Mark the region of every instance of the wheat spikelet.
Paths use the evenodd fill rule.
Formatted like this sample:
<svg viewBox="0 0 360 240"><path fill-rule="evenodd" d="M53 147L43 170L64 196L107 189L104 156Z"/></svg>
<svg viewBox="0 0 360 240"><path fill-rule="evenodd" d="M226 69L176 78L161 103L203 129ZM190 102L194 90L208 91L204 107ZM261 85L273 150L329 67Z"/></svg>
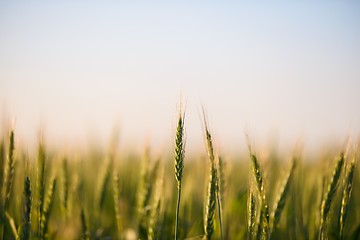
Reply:
<svg viewBox="0 0 360 240"><path fill-rule="evenodd" d="M343 235L346 217L347 217L348 209L353 186L353 180L355 169L355 158L350 164L348 172L345 179L345 185L342 196L341 206L340 217L340 221L339 219L340 225L339 238L343 240Z"/></svg>
<svg viewBox="0 0 360 240"><path fill-rule="evenodd" d="M320 239L324 239L326 238L324 230L326 221L327 220L331 205L333 201L334 196L337 189L338 183L340 178L341 172L344 162L344 154L341 154L339 159L337 162L334 170L326 193L324 198L322 202L320 216L320 227L319 229Z"/></svg>
<svg viewBox="0 0 360 240"><path fill-rule="evenodd" d="M4 175L3 186L0 199L2 199L2 203L1 210L2 211L0 220L1 226L0 238L1 237L5 237L6 233L5 230L5 214L9 206L12 184L13 184L14 170L14 135L13 131L10 131L9 144L8 154L7 157L6 166L4 166L5 170Z"/></svg>
<svg viewBox="0 0 360 240"><path fill-rule="evenodd" d="M4 186L5 186L3 194L3 214L5 214L5 212L8 208L11 192L11 188L13 183L14 169L14 161L15 163L14 156L14 134L12 130L10 133L8 156L7 161L5 169Z"/></svg>
<svg viewBox="0 0 360 240"><path fill-rule="evenodd" d="M264 187L262 171L261 170L260 165L255 154L250 151L252 173L255 179L255 181L261 200L260 218L257 231L257 238L266 239L269 237L270 224L269 207L266 198L265 190Z"/></svg>
<svg viewBox="0 0 360 240"><path fill-rule="evenodd" d="M223 235L222 212L222 207L224 192L225 181L224 176L223 161L221 157L218 157L217 168L216 167L217 173L216 190L216 194L218 206L217 205L218 210L218 214L220 227L220 239L223 239Z"/></svg>
<svg viewBox="0 0 360 240"><path fill-rule="evenodd" d="M122 231L121 219L119 202L120 198L119 185L120 187L119 180L119 176L117 170L115 169L113 173L113 192L114 206L116 222L118 234L119 239Z"/></svg>
<svg viewBox="0 0 360 240"><path fill-rule="evenodd" d="M0 209L2 209L2 190L4 177L5 165L6 156L5 155L5 150L4 141L1 141L0 144Z"/></svg>
<svg viewBox="0 0 360 240"><path fill-rule="evenodd" d="M162 177L158 177L156 185L156 191L151 209L149 220L148 233L148 240L151 240L156 239L156 232L159 219L161 204L162 185L163 183L163 174Z"/></svg>
<svg viewBox="0 0 360 240"><path fill-rule="evenodd" d="M183 170L184 164L183 164L185 152L185 147L184 130L184 126L185 114L183 114L180 109L176 133L175 144L175 162L174 160L175 176L176 180L178 189L181 189L181 183Z"/></svg>
<svg viewBox="0 0 360 240"><path fill-rule="evenodd" d="M147 147L142 158L141 164L139 184L137 194L137 209L138 217L140 218L143 213L146 200L146 196L148 195L148 191L149 167L149 150Z"/></svg>
<svg viewBox="0 0 360 240"><path fill-rule="evenodd" d="M275 229L277 225L280 220L281 214L284 208L286 201L286 199L289 194L290 187L296 166L296 159L294 158L292 162L291 168L287 178L286 179L280 191L279 192L277 200L275 202L274 210L273 210L271 218L271 229Z"/></svg>
<svg viewBox="0 0 360 240"><path fill-rule="evenodd" d="M208 191L206 203L205 214L204 225L205 239L211 239L214 231L214 219L216 207L216 171L215 167L211 167L211 169L208 186Z"/></svg>
<svg viewBox="0 0 360 240"><path fill-rule="evenodd" d="M49 220L53 206L54 198L54 193L56 189L56 178L53 178L50 183L50 185L45 198L43 209L41 232L42 239L43 238L47 238L47 233Z"/></svg>
<svg viewBox="0 0 360 240"><path fill-rule="evenodd" d="M69 183L69 175L67 159L65 157L62 161L62 165L60 181L61 186L60 189L60 201L62 213L64 218L66 218L68 207L68 201Z"/></svg>
<svg viewBox="0 0 360 240"><path fill-rule="evenodd" d="M113 161L110 159L105 170L105 171L101 177L99 182L97 191L96 196L97 201L96 202L96 206L98 210L99 208L100 213L102 212L104 205L105 198L106 194L107 187L110 180L113 166Z"/></svg>
<svg viewBox="0 0 360 240"><path fill-rule="evenodd" d="M250 185L249 191L247 203L248 224L247 229L248 227L248 240L252 239L255 234L254 233L254 228L256 224L256 210L255 201L255 197L253 193L252 187Z"/></svg>
<svg viewBox="0 0 360 240"><path fill-rule="evenodd" d="M184 126L185 114L183 114L181 108L180 109L176 133L175 144L175 159L174 164L175 172L175 176L177 183L177 199L175 227L175 240L179 239L178 238L178 232L179 214L181 195L181 188L183 169L184 165L183 160L184 162L185 149L184 128Z"/></svg>
<svg viewBox="0 0 360 240"><path fill-rule="evenodd" d="M42 218L43 214L44 196L45 192L46 164L46 160L45 151L44 147L42 143L40 143L38 149L38 155L37 176L37 180L38 200L37 210L38 218L38 238L41 239L42 235Z"/></svg>
<svg viewBox="0 0 360 240"><path fill-rule="evenodd" d="M148 233L149 217L149 211L151 208L151 203L150 201L152 197L154 188L154 184L156 181L159 168L160 164L160 159L156 160L153 166L147 175L148 176L145 183L145 187L143 190L144 193L143 200L139 217L139 223L138 228L139 236L142 240L146 238Z"/></svg>
<svg viewBox="0 0 360 240"><path fill-rule="evenodd" d="M26 240L30 239L31 227L31 215L32 199L32 195L30 178L26 176L24 183L24 195L23 212L22 225L19 231L18 237L22 240Z"/></svg>
<svg viewBox="0 0 360 240"><path fill-rule="evenodd" d="M204 239L211 239L214 231L214 219L216 207L216 203L217 181L218 183L217 175L217 171L215 163L214 153L211 135L208 129L206 119L204 114L205 132L205 137L208 155L208 156L210 163L210 173L208 185L208 192L206 202L205 213L204 226L204 230L205 234Z"/></svg>
<svg viewBox="0 0 360 240"><path fill-rule="evenodd" d="M225 175L225 169L226 163L225 165L224 161L222 157L219 157L218 160L218 180L219 178L218 184L218 186L219 198L222 205L224 199L226 186Z"/></svg>

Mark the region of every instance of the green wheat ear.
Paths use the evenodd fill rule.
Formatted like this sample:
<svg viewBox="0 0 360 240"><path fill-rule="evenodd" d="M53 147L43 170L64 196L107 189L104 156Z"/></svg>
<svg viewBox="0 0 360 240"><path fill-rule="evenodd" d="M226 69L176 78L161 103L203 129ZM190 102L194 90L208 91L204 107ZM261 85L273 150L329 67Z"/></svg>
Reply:
<svg viewBox="0 0 360 240"><path fill-rule="evenodd" d="M150 213L148 228L148 240L151 240L156 239L158 227L161 205L161 195L163 191L162 186L163 188L163 184L164 178L163 173L158 175L160 176L156 178L156 187L151 208Z"/></svg>
<svg viewBox="0 0 360 240"><path fill-rule="evenodd" d="M320 239L326 239L325 228L325 224L328 218L328 213L329 215L331 205L333 201L337 188L341 173L344 163L344 155L342 152L337 162L335 167L326 193L321 205L320 220L320 227L319 231L320 235Z"/></svg>
<svg viewBox="0 0 360 240"><path fill-rule="evenodd" d="M12 183L13 185L14 169L14 161L15 163L14 156L14 135L13 131L10 132L9 145L8 156L5 169L4 185L5 187L3 194L3 215L8 208L11 193Z"/></svg>
<svg viewBox="0 0 360 240"><path fill-rule="evenodd" d="M276 227L280 220L281 214L284 208L286 201L287 197L289 194L290 187L294 174L296 167L296 158L293 158L290 171L282 187L279 192L277 200L275 203L275 205L271 218L271 229L272 231Z"/></svg>
<svg viewBox="0 0 360 240"><path fill-rule="evenodd" d="M204 233L205 231L204 239L211 239L214 232L214 220L216 208L216 194L218 187L217 171L214 154L212 139L210 132L209 132L205 114L204 115L205 135L205 139L207 148L208 156L210 163L210 173L208 185L208 192L206 202L204 221ZM222 228L221 231L222 233Z"/></svg>
<svg viewBox="0 0 360 240"><path fill-rule="evenodd" d="M38 238L41 239L42 235L43 216L43 212L45 193L45 188L46 168L46 158L44 146L40 141L38 148L38 157L37 162L38 160L37 171L37 180L38 200L37 210L38 218Z"/></svg>
<svg viewBox="0 0 360 240"><path fill-rule="evenodd" d="M5 159L6 161L5 150L4 141L1 141L0 144L0 209L2 209L2 190L4 177Z"/></svg>
<svg viewBox="0 0 360 240"><path fill-rule="evenodd" d="M24 183L24 195L23 212L22 225L20 229L19 228L18 238L22 240L26 240L30 239L31 231L31 215L32 199L32 195L30 178L26 176Z"/></svg>
<svg viewBox="0 0 360 240"><path fill-rule="evenodd" d="M1 195L0 199L2 199L2 206L1 212L2 210L0 222L1 224L0 235L1 233L3 237L6 235L6 228L5 228L3 223L5 222L5 214L9 207L10 200L11 190L13 184L14 172L14 161L15 163L14 156L14 134L12 130L10 133L8 154L6 163L3 182L4 184Z"/></svg>
<svg viewBox="0 0 360 240"><path fill-rule="evenodd" d="M176 131L175 146L175 159L174 164L175 172L175 176L177 183L177 205L176 210L175 231L175 240L179 239L178 238L179 211L180 207L181 194L182 178L184 165L185 149L184 128L184 124L185 116L180 107L180 110L178 118L178 122Z"/></svg>
<svg viewBox="0 0 360 240"><path fill-rule="evenodd" d="M340 214L340 218L339 220L340 224L339 239L343 239L343 237L345 222L347 216L349 205L350 200L353 187L353 181L355 170L356 165L355 158L350 164L345 180L345 184L342 196L341 207Z"/></svg>
<svg viewBox="0 0 360 240"><path fill-rule="evenodd" d="M270 227L270 222L269 207L266 199L266 195L264 187L262 171L261 170L260 165L255 154L252 152L250 148L249 147L250 151L251 165L252 173L255 179L255 181L261 201L260 200L261 205L260 212L260 218L257 231L256 233L258 238L264 239L268 239L269 235Z"/></svg>
<svg viewBox="0 0 360 240"><path fill-rule="evenodd" d="M253 193L252 186L250 185L248 197L247 203L248 221L248 227L247 225L248 231L248 238L246 239L250 240L253 239L254 235L255 235L254 230L254 228L256 224L256 210L255 201L255 197Z"/></svg>
<svg viewBox="0 0 360 240"><path fill-rule="evenodd" d="M122 228L121 219L119 202L120 200L120 189L119 191L120 186L119 179L119 175L116 169L114 169L113 176L113 192L114 206L115 214L117 229L119 239L122 231Z"/></svg>
<svg viewBox="0 0 360 240"><path fill-rule="evenodd" d="M222 214L222 210L223 206L222 206L224 195L225 184L224 167L223 159L220 157L218 157L218 160L216 168L217 172L216 191L217 205L218 211L218 215L220 227L220 239L223 239L223 231Z"/></svg>
<svg viewBox="0 0 360 240"><path fill-rule="evenodd" d="M61 186L60 187L60 196L61 210L64 218L65 220L68 212L68 202L69 184L69 176L68 163L66 158L64 158L61 163L62 167L60 181Z"/></svg>
<svg viewBox="0 0 360 240"><path fill-rule="evenodd" d="M48 226L50 217L53 207L54 198L56 187L56 179L55 177L51 180L49 188L46 195L43 209L42 224L41 228L42 232L42 238L48 238L47 234L48 232Z"/></svg>
<svg viewBox="0 0 360 240"><path fill-rule="evenodd" d="M104 206L105 199L106 195L107 188L110 181L112 172L113 165L113 161L111 158L105 169L105 172L101 175L99 179L98 188L96 194L96 206L98 210L99 208L99 213L101 214L103 210Z"/></svg>

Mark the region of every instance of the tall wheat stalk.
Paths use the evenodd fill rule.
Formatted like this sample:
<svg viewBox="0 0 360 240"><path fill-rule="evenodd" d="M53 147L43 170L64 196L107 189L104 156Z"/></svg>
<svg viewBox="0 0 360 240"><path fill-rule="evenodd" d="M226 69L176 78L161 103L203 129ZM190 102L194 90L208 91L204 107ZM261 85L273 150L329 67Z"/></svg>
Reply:
<svg viewBox="0 0 360 240"><path fill-rule="evenodd" d="M211 135L209 131L205 115L205 112L204 115L205 138L207 149L208 156L210 163L210 173L208 185L208 192L206 202L205 213L204 226L204 230L205 234L204 239L211 239L214 232L214 219L216 207L216 195L218 183L217 175L217 171L214 154L212 139ZM222 232L222 229L219 230ZM221 220L221 216L220 217Z"/></svg>
<svg viewBox="0 0 360 240"><path fill-rule="evenodd" d="M356 163L356 159L354 159L350 164L345 180L345 184L342 196L341 207L340 214L340 218L339 220L340 224L339 239L342 240L343 238L344 228L349 206L350 199L353 187L353 181L355 170Z"/></svg>
<svg viewBox="0 0 360 240"><path fill-rule="evenodd" d="M270 224L269 207L266 199L266 195L263 180L263 175L261 170L260 165L255 154L252 151L250 147L249 147L251 162L251 167L252 171L251 171L255 179L255 181L261 201L260 216L257 232L256 233L257 239L268 239L269 237Z"/></svg>
<svg viewBox="0 0 360 240"><path fill-rule="evenodd" d="M56 179L55 177L51 180L49 188L46 195L43 207L43 212L41 230L41 238L44 239L44 238L47 239L48 237L47 235L49 220L52 210L53 206L54 198L56 187Z"/></svg>
<svg viewBox="0 0 360 240"><path fill-rule="evenodd" d="M1 141L0 144L0 209L3 209L2 195L2 191L4 178L5 166L6 160L5 145L4 141ZM1 215L0 217L0 223L1 221Z"/></svg>
<svg viewBox="0 0 360 240"><path fill-rule="evenodd" d="M140 201L139 200L140 205L138 206L139 210L138 215L139 213L138 220L138 230L139 238L142 239L146 239L148 235L149 223L149 212L151 204L151 199L153 195L155 184L157 177L160 164L160 160L159 159L155 161L155 162L151 169L146 168L148 172L143 176L147 178L143 178L143 182L142 189L138 190L140 191L139 197Z"/></svg>
<svg viewBox="0 0 360 240"><path fill-rule="evenodd" d="M319 229L320 239L326 239L325 228L325 224L328 218L328 213L329 215L331 205L333 201L337 188L341 173L344 163L344 155L342 152L337 162L335 167L327 189L327 191L321 205L320 218L320 227Z"/></svg>
<svg viewBox="0 0 360 240"><path fill-rule="evenodd" d="M32 195L30 178L26 176L24 183L24 195L23 212L22 225L19 231L18 235L19 239L23 240L27 240L30 239L31 233L31 215L32 199Z"/></svg>
<svg viewBox="0 0 360 240"><path fill-rule="evenodd" d="M221 157L218 157L217 171L216 191L217 203L218 214L220 227L220 239L223 239L223 232L222 213L222 205L224 193L224 189L225 183L224 176L223 161Z"/></svg>
<svg viewBox="0 0 360 240"><path fill-rule="evenodd" d="M163 175L163 170L162 172L156 180L156 190L153 199L153 203L151 208L149 221L148 232L148 240L152 240L156 239L159 219L161 206L161 195L163 192L163 180L164 176Z"/></svg>
<svg viewBox="0 0 360 240"><path fill-rule="evenodd" d="M255 201L255 197L253 193L252 184L250 183L249 191L248 195L247 206L247 215L248 220L247 224L248 232L247 239L249 240L253 239L254 233L254 228L256 224L256 210Z"/></svg>
<svg viewBox="0 0 360 240"><path fill-rule="evenodd" d="M184 127L185 114L183 113L181 107L180 110L178 118L178 122L176 131L175 146L175 159L174 164L175 172L175 176L177 183L177 202L176 209L175 230L175 240L179 239L178 238L179 213L180 207L181 196L182 178L184 165L185 149Z"/></svg>
<svg viewBox="0 0 360 240"><path fill-rule="evenodd" d="M1 218L1 234L3 239L5 239L5 235L6 235L4 226L5 224L5 214L8 209L10 201L11 190L13 182L14 172L14 161L15 163L14 156L14 132L12 131L10 132L9 143L9 147L7 160L5 170L4 179L3 183L5 188L1 190L3 190L2 196L3 202Z"/></svg>
<svg viewBox="0 0 360 240"><path fill-rule="evenodd" d="M69 176L68 163L66 158L65 157L62 161L62 166L60 182L61 186L60 187L60 198L61 208L64 219L66 219L66 218L68 211L68 206L69 180Z"/></svg>
<svg viewBox="0 0 360 240"><path fill-rule="evenodd" d="M273 211L271 215L270 234L269 233L270 238L273 231L276 227L280 220L281 214L284 208L286 201L288 194L289 196L290 187L294 174L294 172L296 168L296 158L294 157L292 161L291 167L288 175L282 187L279 192L277 200L275 201L275 205Z"/></svg>
<svg viewBox="0 0 360 240"><path fill-rule="evenodd" d="M122 231L121 219L119 202L120 198L120 194L119 189L120 185L119 180L119 175L116 169L115 169L113 173L113 190L114 206L116 222L118 234L119 239Z"/></svg>
<svg viewBox="0 0 360 240"><path fill-rule="evenodd" d="M38 148L38 155L37 176L37 180L38 200L37 210L38 216L38 239L42 239L42 234L43 216L43 212L45 189L46 169L46 159L45 150L43 145L40 141Z"/></svg>

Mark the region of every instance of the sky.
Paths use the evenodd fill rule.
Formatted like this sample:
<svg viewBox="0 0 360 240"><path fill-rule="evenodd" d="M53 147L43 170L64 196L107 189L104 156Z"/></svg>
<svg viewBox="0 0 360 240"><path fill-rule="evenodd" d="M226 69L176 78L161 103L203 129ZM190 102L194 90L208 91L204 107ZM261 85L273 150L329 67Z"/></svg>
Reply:
<svg viewBox="0 0 360 240"><path fill-rule="evenodd" d="M260 146L273 142L282 147L292 147L300 138L308 149L318 148L329 142L340 142L350 135L358 138L360 130L360 4L355 1L303 1L299 2L263 1L255 2L155 1L151 3L139 1L56 1L6 2L0 1L0 111L3 119L11 119L19 141L30 145L36 141L39 130L43 128L48 142L74 146L91 141L106 144L114 128L120 129L120 144L125 147L143 148L146 144L163 150L172 146L180 98L184 101L186 109L186 129L187 147L192 150L203 146L202 105L206 110L216 146L223 151L238 151L245 148L245 132Z"/></svg>

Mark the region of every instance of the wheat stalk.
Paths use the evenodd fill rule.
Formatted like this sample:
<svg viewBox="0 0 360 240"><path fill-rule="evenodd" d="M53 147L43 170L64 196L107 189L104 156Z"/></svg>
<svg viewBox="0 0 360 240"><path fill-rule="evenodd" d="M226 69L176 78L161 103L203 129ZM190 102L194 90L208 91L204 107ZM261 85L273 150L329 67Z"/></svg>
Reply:
<svg viewBox="0 0 360 240"><path fill-rule="evenodd" d="M160 160L159 159L155 161L155 162L149 173L146 174L147 178L145 182L144 188L143 190L142 205L140 209L141 209L139 213L139 223L138 227L139 235L140 239L144 239L146 238L148 233L149 218L149 212L151 204L150 203L151 198L153 194L154 187L154 183L157 178L157 176L160 164Z"/></svg>
<svg viewBox="0 0 360 240"><path fill-rule="evenodd" d="M10 130L9 144L8 155L6 164L5 168L4 181L3 179L4 186L2 194L3 203L0 223L2 223L1 226L1 234L2 238L5 238L6 234L4 226L5 220L5 212L8 210L10 197L11 193L12 183L13 185L14 169L14 161L15 163L14 156L14 132Z"/></svg>
<svg viewBox="0 0 360 240"><path fill-rule="evenodd" d="M113 163L112 159L110 159L104 172L99 181L96 197L97 201L96 202L96 208L100 210L100 214L102 211L104 206L104 202L105 200L107 187L111 177L111 171L113 167Z"/></svg>
<svg viewBox="0 0 360 240"><path fill-rule="evenodd" d="M184 163L183 163L185 155L185 147L184 130L184 126L185 114L183 114L181 108L180 109L176 133L175 144L175 159L174 164L175 172L175 176L177 183L177 202L176 209L175 230L175 240L179 239L178 238L178 234L179 214L181 196L181 192L182 178Z"/></svg>
<svg viewBox="0 0 360 240"><path fill-rule="evenodd" d="M220 239L223 239L223 234L222 211L222 204L223 200L224 192L225 181L224 176L223 161L221 157L218 157L217 172L216 191L218 213L220 228Z"/></svg>
<svg viewBox="0 0 360 240"><path fill-rule="evenodd" d="M247 224L248 223L247 229L248 227L248 235L247 239L250 240L253 238L254 234L254 228L256 224L256 214L255 197L253 193L252 186L250 184L248 197L247 204L248 220Z"/></svg>
<svg viewBox="0 0 360 240"><path fill-rule="evenodd" d="M157 178L156 183L156 190L151 210L150 214L148 230L148 239L151 240L156 239L156 232L159 219L161 204L161 196L163 188L163 173Z"/></svg>
<svg viewBox="0 0 360 240"><path fill-rule="evenodd" d="M294 158L292 162L291 168L287 178L286 179L280 191L279 192L277 200L275 203L274 209L271 215L270 236L271 236L272 231L277 225L280 220L281 214L284 208L288 194L289 194L290 186L291 183L294 175L294 173L296 166L296 159Z"/></svg>
<svg viewBox="0 0 360 240"><path fill-rule="evenodd" d="M251 165L252 171L253 177L254 175L256 185L261 199L261 203L260 216L257 232L257 238L266 239L268 239L269 235L270 225L269 207L266 199L266 195L264 187L262 171L261 170L260 165L255 154L253 153L252 152L250 148L249 147L250 151Z"/></svg>
<svg viewBox="0 0 360 240"><path fill-rule="evenodd" d="M30 178L26 176L24 183L24 194L23 213L22 225L21 227L18 235L21 240L26 240L30 239L31 227L31 215L32 199L32 195Z"/></svg>
<svg viewBox="0 0 360 240"><path fill-rule="evenodd" d="M117 170L115 169L113 173L113 190L114 206L116 221L118 233L119 238L122 231L121 220L119 201L120 199L119 185L120 187L119 180L119 176Z"/></svg>
<svg viewBox="0 0 360 240"><path fill-rule="evenodd" d="M144 154L142 158L141 164L139 184L137 194L137 211L139 219L140 219L143 212L146 200L148 193L148 189L149 167L149 150L147 147Z"/></svg>
<svg viewBox="0 0 360 240"><path fill-rule="evenodd" d="M208 192L206 202L205 213L204 226L204 230L205 234L204 239L211 239L214 231L214 219L216 207L216 195L218 182L217 175L217 169L216 169L214 153L212 139L210 132L209 133L207 122L204 114L205 133L205 137L207 149L208 156L210 163L210 173L208 185Z"/></svg>
<svg viewBox="0 0 360 240"><path fill-rule="evenodd" d="M354 159L350 164L348 172L345 179L345 185L342 196L341 206L340 217L340 221L339 219L340 224L339 239L343 239L343 234L344 230L345 222L347 216L349 205L351 195L353 186L353 178L354 176L356 163Z"/></svg>
<svg viewBox="0 0 360 240"><path fill-rule="evenodd" d="M42 143L40 143L38 149L38 156L37 175L37 179L38 199L38 207L37 211L38 215L38 238L41 239L42 237L42 224L43 208L44 202L45 188L45 184L46 164L46 160L45 151L44 147Z"/></svg>
<svg viewBox="0 0 360 240"><path fill-rule="evenodd" d="M48 226L49 220L53 206L54 198L54 193L56 189L56 179L55 177L51 180L50 185L45 198L43 209L41 232L41 235L42 239L47 237Z"/></svg>
<svg viewBox="0 0 360 240"><path fill-rule="evenodd" d="M341 173L342 168L344 163L344 154L342 153L339 158L334 169L333 173L324 198L322 202L320 216L320 227L319 229L320 239L326 239L324 229L326 221L327 220L331 205L333 201L335 193L336 192Z"/></svg>
<svg viewBox="0 0 360 240"><path fill-rule="evenodd" d="M65 157L62 161L62 166L60 182L61 186L60 191L60 198L61 208L63 215L64 219L65 219L67 215L68 205L68 201L69 183L69 173L67 160Z"/></svg>
<svg viewBox="0 0 360 240"><path fill-rule="evenodd" d="M5 165L6 156L5 155L5 150L4 141L1 141L0 144L0 209L2 209L2 190L4 177Z"/></svg>
<svg viewBox="0 0 360 240"><path fill-rule="evenodd" d="M15 163L14 156L14 134L12 130L10 133L9 149L8 152L8 157L5 170L4 185L5 187L3 195L3 203L4 201L3 210L3 214L5 214L5 212L8 208L11 193L12 183L13 185L14 167L14 161Z"/></svg>

